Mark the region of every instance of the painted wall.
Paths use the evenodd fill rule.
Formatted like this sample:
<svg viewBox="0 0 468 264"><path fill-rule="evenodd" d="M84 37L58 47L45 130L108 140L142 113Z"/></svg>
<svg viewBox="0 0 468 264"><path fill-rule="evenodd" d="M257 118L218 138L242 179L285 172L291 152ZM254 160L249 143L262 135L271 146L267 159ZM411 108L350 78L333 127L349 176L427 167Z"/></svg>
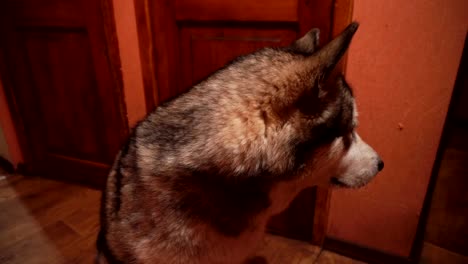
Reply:
<svg viewBox="0 0 468 264"><path fill-rule="evenodd" d="M350 47L347 70L347 78L354 87L360 113L360 124L359 131L362 137L378 150L385 162L385 170L367 187L360 190L337 190L332 193L330 220L328 230L328 235L342 240L399 255L408 256L414 239L416 229L448 107L461 56L468 25L468 0L395 0L389 1L355 0L354 17L361 25Z"/></svg>

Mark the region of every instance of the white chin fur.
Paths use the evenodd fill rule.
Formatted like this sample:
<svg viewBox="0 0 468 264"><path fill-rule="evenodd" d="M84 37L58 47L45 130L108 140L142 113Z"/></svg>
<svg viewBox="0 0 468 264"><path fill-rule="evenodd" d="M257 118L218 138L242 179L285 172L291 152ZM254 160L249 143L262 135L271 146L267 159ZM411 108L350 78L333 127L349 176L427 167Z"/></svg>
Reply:
<svg viewBox="0 0 468 264"><path fill-rule="evenodd" d="M370 182L378 172L378 163L380 159L376 152L356 134L355 138L346 153L339 162L337 173L337 176L334 181L339 186L343 187L358 188L363 186Z"/></svg>

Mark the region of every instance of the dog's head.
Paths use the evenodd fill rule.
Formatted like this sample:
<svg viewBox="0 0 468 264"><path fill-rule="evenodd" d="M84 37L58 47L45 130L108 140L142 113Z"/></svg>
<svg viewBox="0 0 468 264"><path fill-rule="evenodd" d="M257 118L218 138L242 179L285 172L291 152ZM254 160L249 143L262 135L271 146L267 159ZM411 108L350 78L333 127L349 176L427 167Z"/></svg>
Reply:
<svg viewBox="0 0 468 264"><path fill-rule="evenodd" d="M241 58L210 79L204 84L215 87L227 87L231 84L233 89L226 90L222 97L229 97L229 105L223 104L223 110L229 111L228 116L237 116L228 122L220 141L225 147L229 141L234 153L242 153L242 155L233 155L233 165L239 174L249 175L256 174L260 168L260 174L292 175L311 175L315 184L331 183L338 186L349 187L360 187L370 181L383 167L383 162L375 151L361 139L355 130L357 125L357 110L352 91L343 76L332 71L347 49L352 38L358 27L358 23L352 23L338 36L322 48L318 48L319 40L319 29L314 29L287 47L274 49L268 48Z"/></svg>
<svg viewBox="0 0 468 264"><path fill-rule="evenodd" d="M332 122L326 126L330 127L335 127L335 135L330 144L326 146L324 156L329 157L328 161L335 164L331 166L331 173L326 176L331 176L328 181L337 187L361 187L368 183L377 173L383 169L384 163L374 149L361 139L356 130L358 123L358 116L355 102L351 89L342 76L338 76L333 87L328 89L338 89L340 96L335 97L335 102L328 106L330 112L337 112L335 119L328 119Z"/></svg>
<svg viewBox="0 0 468 264"><path fill-rule="evenodd" d="M165 158L179 163L178 167L214 171L225 177L255 177L267 174L275 179L286 180L299 175L310 175L315 184L329 183L349 187L358 187L364 185L383 168L383 163L377 153L361 139L355 130L357 125L357 112L352 91L342 76L333 72L334 68L347 49L352 38L358 27L358 23L351 23L340 35L323 47L319 48L319 30L314 29L288 47L278 48L266 48L239 58L198 84L187 94L162 108L151 117L165 120L163 114L173 117L178 116L177 122L166 126L175 129L170 138L177 138L180 146L171 145L172 156L166 154Z"/></svg>
<svg viewBox="0 0 468 264"><path fill-rule="evenodd" d="M302 90L296 104L299 110L298 118L290 118L289 122L303 133L306 162L310 163L311 168L309 173L326 170L321 177L325 177L325 181L341 187L361 187L370 181L384 167L384 163L374 149L362 140L356 131L358 114L352 91L342 75L332 73L335 66L347 49L352 38L358 27L358 23L352 23L337 37L321 49L317 48L319 41L319 31L314 29L285 49L290 52L302 54L304 61L303 65L305 72L298 71L299 75L308 80L298 87ZM292 96L290 100L296 100Z"/></svg>

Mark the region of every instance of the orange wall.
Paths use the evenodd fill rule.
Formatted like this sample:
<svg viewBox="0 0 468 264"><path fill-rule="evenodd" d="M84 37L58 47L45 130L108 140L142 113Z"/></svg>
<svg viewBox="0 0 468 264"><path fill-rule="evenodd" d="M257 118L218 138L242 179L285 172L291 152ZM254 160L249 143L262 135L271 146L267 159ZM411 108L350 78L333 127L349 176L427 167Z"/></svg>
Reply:
<svg viewBox="0 0 468 264"><path fill-rule="evenodd" d="M354 87L360 113L360 123L359 132L381 155L385 162L385 170L367 187L360 190L335 190L332 195L330 220L327 234L332 237L399 255L408 256L413 242L418 221L439 142L461 55L468 24L468 0L395 0L389 1L355 0L354 17L361 25L350 47L347 70L347 78Z"/></svg>

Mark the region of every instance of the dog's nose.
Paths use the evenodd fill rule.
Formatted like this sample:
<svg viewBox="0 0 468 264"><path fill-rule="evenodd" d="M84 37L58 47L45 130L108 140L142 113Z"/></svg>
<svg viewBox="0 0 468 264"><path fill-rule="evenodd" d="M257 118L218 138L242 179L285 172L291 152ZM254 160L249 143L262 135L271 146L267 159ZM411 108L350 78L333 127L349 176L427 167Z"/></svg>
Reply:
<svg viewBox="0 0 468 264"><path fill-rule="evenodd" d="M384 167L384 162L380 159L379 158L378 165L378 171L381 171Z"/></svg>

